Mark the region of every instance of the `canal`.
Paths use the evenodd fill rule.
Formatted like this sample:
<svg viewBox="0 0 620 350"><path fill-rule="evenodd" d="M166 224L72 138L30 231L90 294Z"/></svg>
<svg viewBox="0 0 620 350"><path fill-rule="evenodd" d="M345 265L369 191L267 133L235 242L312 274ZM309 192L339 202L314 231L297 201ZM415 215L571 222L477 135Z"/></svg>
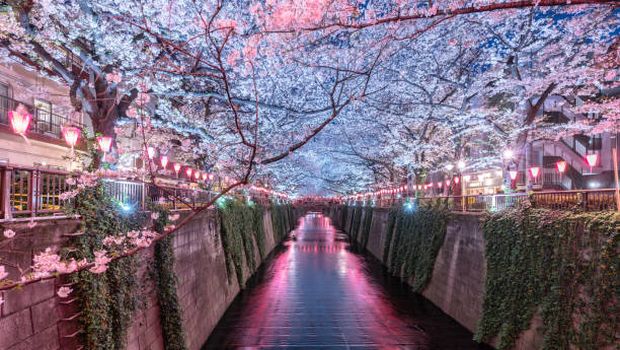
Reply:
<svg viewBox="0 0 620 350"><path fill-rule="evenodd" d="M472 341L472 334L420 295L411 292L409 287L389 275L378 261L366 253L360 253L350 244L347 236L333 227L329 219L319 214L311 214L300 220L298 227L284 243L278 248L249 282L247 288L238 295L210 336L203 349L240 348L350 348L387 349L488 349Z"/></svg>

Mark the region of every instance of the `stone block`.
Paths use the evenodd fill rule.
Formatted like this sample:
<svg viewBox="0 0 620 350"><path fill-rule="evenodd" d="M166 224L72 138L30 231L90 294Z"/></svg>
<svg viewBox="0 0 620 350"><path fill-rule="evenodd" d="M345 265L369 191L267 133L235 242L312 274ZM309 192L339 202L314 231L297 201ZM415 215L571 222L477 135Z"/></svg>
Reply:
<svg viewBox="0 0 620 350"><path fill-rule="evenodd" d="M40 302L46 299L53 298L55 291L54 280L51 279L27 285L19 289L14 289L4 292L5 302L3 306L3 316L11 314L22 310Z"/></svg>
<svg viewBox="0 0 620 350"><path fill-rule="evenodd" d="M53 325L58 321L59 317L58 311L56 307L57 305L57 298L52 298L42 302L31 307L33 327L35 333L41 332L42 330L47 328Z"/></svg>
<svg viewBox="0 0 620 350"><path fill-rule="evenodd" d="M35 334L31 337L8 349L9 350L55 350L60 349L58 334L56 326L55 325Z"/></svg>
<svg viewBox="0 0 620 350"><path fill-rule="evenodd" d="M33 334L30 309L23 309L22 311L11 314L11 315L0 318L0 349L8 349L12 346L21 342L29 337Z"/></svg>

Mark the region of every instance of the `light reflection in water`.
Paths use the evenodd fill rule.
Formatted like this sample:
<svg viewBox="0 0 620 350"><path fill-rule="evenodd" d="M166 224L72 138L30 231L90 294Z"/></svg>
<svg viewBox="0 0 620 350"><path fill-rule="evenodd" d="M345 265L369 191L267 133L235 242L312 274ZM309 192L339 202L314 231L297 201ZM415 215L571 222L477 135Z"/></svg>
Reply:
<svg viewBox="0 0 620 350"><path fill-rule="evenodd" d="M416 349L445 348L472 349L477 348L469 333L422 298L410 292L393 278L387 277L378 263L352 251L345 235L335 230L329 219L319 214L310 214L301 220L293 234L296 238L285 241L282 246L266 263L231 306L212 334L204 348L227 348L244 347L253 348L297 346L310 348L321 347L335 348L352 346L387 349L394 348Z"/></svg>

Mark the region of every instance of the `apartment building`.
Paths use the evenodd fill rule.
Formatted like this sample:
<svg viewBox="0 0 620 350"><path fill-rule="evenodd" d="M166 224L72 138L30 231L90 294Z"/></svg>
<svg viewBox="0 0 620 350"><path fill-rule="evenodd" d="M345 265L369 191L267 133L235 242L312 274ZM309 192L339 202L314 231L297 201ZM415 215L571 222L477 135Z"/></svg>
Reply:
<svg viewBox="0 0 620 350"><path fill-rule="evenodd" d="M2 64L0 68L0 164L9 164L13 166L34 167L43 167L67 170L74 169L77 164L69 159L70 148L63 138L62 128L69 125L81 127L90 125L81 113L75 113L70 105L68 88L31 70L19 64ZM27 140L13 131L8 118L10 112L16 110L20 105L24 107L32 117L25 136Z"/></svg>
<svg viewBox="0 0 620 350"><path fill-rule="evenodd" d="M68 88L17 63L0 64L0 182L1 186L0 197L0 219L11 219L17 216L36 216L47 211L57 210L60 205L59 194L66 190L65 178L67 171L78 169L82 164L76 161L75 155L84 154L84 144L78 142L73 153L63 136L63 128L70 126L92 130L91 122L80 113L75 113L70 103ZM29 114L31 118L25 133L21 135L16 133L10 121L9 114L15 111Z"/></svg>

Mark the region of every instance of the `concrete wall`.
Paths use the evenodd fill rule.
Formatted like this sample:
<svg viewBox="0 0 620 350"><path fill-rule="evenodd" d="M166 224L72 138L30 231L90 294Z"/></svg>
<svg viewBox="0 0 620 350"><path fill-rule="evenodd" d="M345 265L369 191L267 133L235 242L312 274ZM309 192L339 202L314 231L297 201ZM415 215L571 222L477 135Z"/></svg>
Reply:
<svg viewBox="0 0 620 350"><path fill-rule="evenodd" d="M175 270L178 279L177 293L183 312L183 322L188 349L199 350L239 291L239 287L234 274L228 279L225 259L220 237L218 220L213 210L198 215L176 233L173 240L176 261ZM0 350L57 349L75 349L79 347L78 337L72 335L81 328L77 319L70 319L78 310L69 302L73 298L61 299L56 296L56 290L63 284L63 279L52 279L29 285L21 289L0 292L5 301L0 307ZM33 255L50 246L57 250L66 240L66 234L77 230L78 222L74 220L41 221L31 230L26 223L14 224L0 224L0 231L10 227L18 233L11 241L0 235L0 264L17 266L10 271L12 277L17 276L16 267L30 266ZM150 248L139 252L138 289L138 306L128 332L127 350L149 350L164 349L156 289L149 270L154 252ZM267 255L279 242L275 242L270 211L265 211L264 222L266 249ZM258 266L262 262L255 244L255 254ZM250 278L250 273L246 271L245 277Z"/></svg>
<svg viewBox="0 0 620 350"><path fill-rule="evenodd" d="M481 226L481 215L469 213L454 213L452 218L448 225L444 243L438 253L435 263L431 280L421 294L470 331L475 332L478 320L481 318L485 284L486 264L484 255L485 243ZM381 208L374 208L373 217L367 249L370 253L382 261L385 242L387 220L389 210ZM541 324L540 317L534 316L530 330L523 332L516 343L515 349L535 349L541 346L542 334L538 330ZM352 211L348 210L348 214L343 223L342 209L334 207L326 211L336 226L353 236L350 229Z"/></svg>

